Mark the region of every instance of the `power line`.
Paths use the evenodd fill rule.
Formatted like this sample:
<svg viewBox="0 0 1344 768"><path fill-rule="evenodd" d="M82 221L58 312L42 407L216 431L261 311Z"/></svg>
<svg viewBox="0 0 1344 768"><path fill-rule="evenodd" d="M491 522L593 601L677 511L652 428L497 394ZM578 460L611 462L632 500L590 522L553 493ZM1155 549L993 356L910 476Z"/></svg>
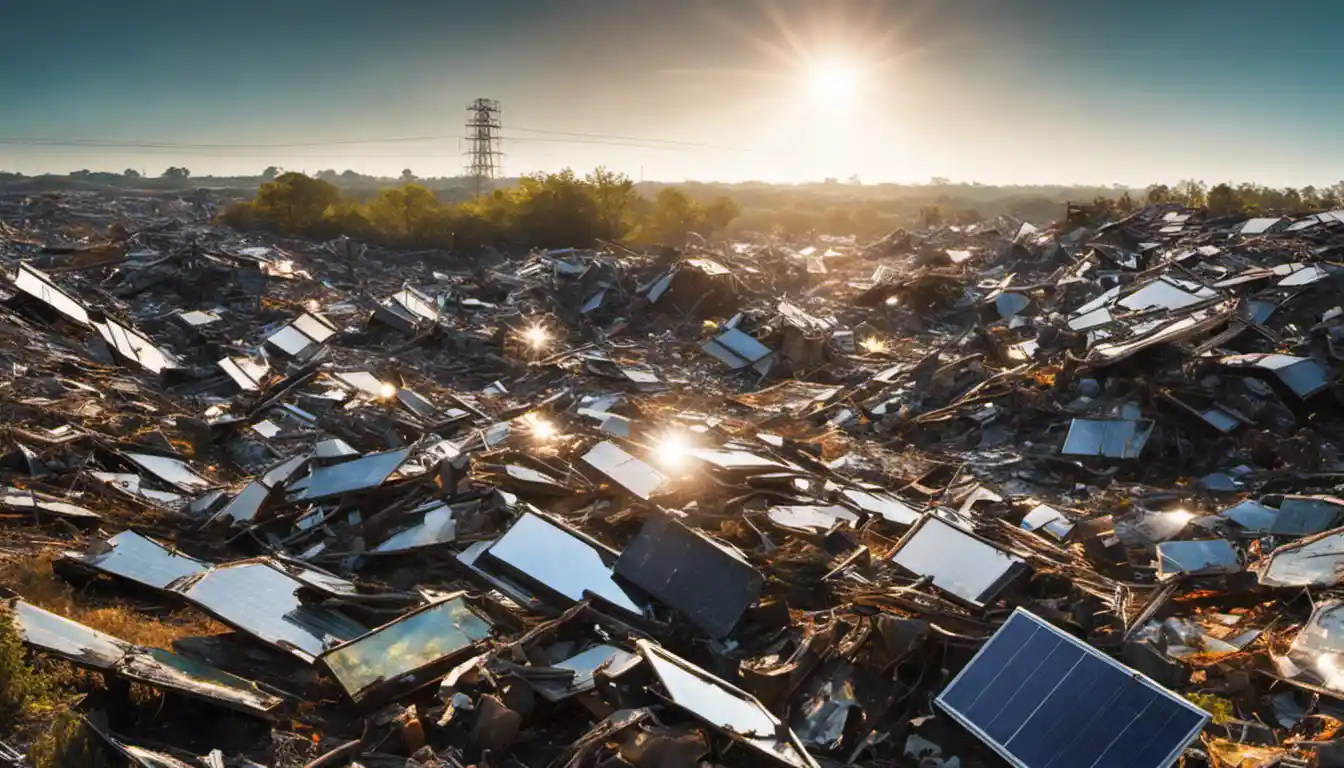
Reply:
<svg viewBox="0 0 1344 768"><path fill-rule="evenodd" d="M461 138L457 136L425 136L421 137L386 137L380 138L336 140L316 142L282 143L191 143L135 140L87 139L50 139L23 137L0 137L0 144L17 145L79 147L194 149L218 149L235 148L258 149L307 148L313 147L362 144L433 141Z"/></svg>
<svg viewBox="0 0 1344 768"><path fill-rule="evenodd" d="M330 140L309 142L261 143L202 143L135 140L93 139L56 139L25 137L0 137L0 145L67 147L81 148L198 150L209 149L282 149L371 144L433 142L439 141L474 140L474 136L448 135L434 135ZM511 141L534 143L582 144L668 149L679 148L737 152L756 152L752 149L661 139L650 139L618 135L569 132L510 127L506 130L572 138L557 138L521 137L494 135L495 139L505 138Z"/></svg>
<svg viewBox="0 0 1344 768"><path fill-rule="evenodd" d="M509 126L508 130L529 133L599 139L606 139L672 145L708 149L745 152L755 151L750 149L676 140L624 136L616 135L557 131Z"/></svg>

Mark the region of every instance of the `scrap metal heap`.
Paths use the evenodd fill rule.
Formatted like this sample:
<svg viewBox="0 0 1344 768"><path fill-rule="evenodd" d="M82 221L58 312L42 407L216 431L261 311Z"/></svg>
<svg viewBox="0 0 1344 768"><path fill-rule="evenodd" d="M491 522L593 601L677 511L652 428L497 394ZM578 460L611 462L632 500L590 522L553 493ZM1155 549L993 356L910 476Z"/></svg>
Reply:
<svg viewBox="0 0 1344 768"><path fill-rule="evenodd" d="M0 199L0 258L4 261L0 395L4 421L3 572L47 564L85 600L116 601L154 621L167 608L201 612L234 631L147 648L97 630L16 593L5 598L21 636L42 660L62 660L103 677L81 704L106 744L140 766L600 766L872 765L1163 766L1344 765L1343 514L1337 344L1344 343L1343 212L1289 219L1207 219L1202 212L1155 206L1114 222L1078 221L1043 229L1012 221L893 234L869 245L823 236L805 244L765 240L640 254L620 247L467 257L242 236L209 223L195 203L86 197Z"/></svg>

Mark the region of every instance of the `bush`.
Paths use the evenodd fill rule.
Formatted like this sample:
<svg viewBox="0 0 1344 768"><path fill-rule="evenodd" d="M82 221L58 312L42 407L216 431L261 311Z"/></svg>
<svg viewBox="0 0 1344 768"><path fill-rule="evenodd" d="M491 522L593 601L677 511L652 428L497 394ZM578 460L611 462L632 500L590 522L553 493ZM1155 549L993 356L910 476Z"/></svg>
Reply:
<svg viewBox="0 0 1344 768"><path fill-rule="evenodd" d="M600 168L583 178L570 170L524 177L514 189L499 189L457 205L445 204L427 187L410 183L382 189L367 203L344 198L333 184L297 173L286 173L262 185L254 201L230 205L219 218L221 222L241 230L265 229L285 234L325 238L340 234L386 246L451 248L456 246L507 245L548 248L589 246L599 239L622 240L635 233L648 242L681 243L692 230L706 235L725 228L742 213L734 201L723 196L704 206L677 188L664 188L652 204L635 194L633 182L623 175Z"/></svg>
<svg viewBox="0 0 1344 768"><path fill-rule="evenodd" d="M106 768L109 764L105 751L95 735L91 734L81 715L72 709L64 708L57 712L49 727L40 733L28 749L29 762L36 768L65 768L73 766L84 768Z"/></svg>
<svg viewBox="0 0 1344 768"><path fill-rule="evenodd" d="M31 667L26 659L26 650L15 623L11 610L6 606L0 606L0 728L7 724L20 723L43 711L51 708L54 700L52 688L48 680Z"/></svg>

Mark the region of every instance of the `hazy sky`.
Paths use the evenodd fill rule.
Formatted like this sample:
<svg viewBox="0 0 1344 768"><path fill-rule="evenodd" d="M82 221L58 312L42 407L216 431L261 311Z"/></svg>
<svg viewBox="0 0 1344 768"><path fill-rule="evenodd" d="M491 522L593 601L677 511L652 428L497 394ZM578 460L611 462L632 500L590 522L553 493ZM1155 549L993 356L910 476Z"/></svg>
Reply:
<svg viewBox="0 0 1344 768"><path fill-rule="evenodd" d="M326 168L392 175L407 167L424 176L461 174L465 105L478 96L502 101L507 174L606 164L638 178L794 181L858 175L865 181L925 181L934 176L994 183L1254 180L1275 185L1328 184L1344 176L1336 45L1344 4L1213 0L834 0L472 0L233 0L225 4L139 0L0 0L0 169L30 173L135 168L156 174L169 164L187 165L196 174L256 173L269 164L312 172ZM15 139L134 144L142 146L36 146L4 142ZM331 141L439 136L436 140L350 144ZM628 138L566 137L543 130ZM710 145L647 144L629 138Z"/></svg>

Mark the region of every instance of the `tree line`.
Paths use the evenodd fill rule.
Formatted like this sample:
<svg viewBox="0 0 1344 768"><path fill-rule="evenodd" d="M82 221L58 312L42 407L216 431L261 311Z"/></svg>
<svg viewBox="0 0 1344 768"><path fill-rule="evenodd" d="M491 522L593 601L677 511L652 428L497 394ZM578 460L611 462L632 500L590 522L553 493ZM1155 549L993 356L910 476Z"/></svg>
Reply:
<svg viewBox="0 0 1344 768"><path fill-rule="evenodd" d="M636 193L632 179L600 167L583 177L570 170L525 176L513 187L495 189L460 203L444 202L427 187L412 182L380 189L371 199L363 200L346 195L332 182L295 172L283 173L262 184L253 200L230 205L221 216L222 222L243 230L268 230L283 234L321 238L344 235L371 243L404 248L466 248L490 245L505 247L584 247L600 240L679 245L693 232L706 235L723 230L741 213L737 205L725 195L703 204L676 187L664 187L651 199Z"/></svg>
<svg viewBox="0 0 1344 768"><path fill-rule="evenodd" d="M1225 182L1209 187L1203 181L1185 180L1171 187L1159 183L1148 187L1145 196L1146 203L1177 203L1194 208L1207 208L1210 215L1219 216L1236 214L1253 215L1261 213L1279 214L1292 216L1337 209L1344 207L1344 181L1322 188L1309 185L1299 189L1291 187L1276 188L1250 183L1233 184Z"/></svg>

